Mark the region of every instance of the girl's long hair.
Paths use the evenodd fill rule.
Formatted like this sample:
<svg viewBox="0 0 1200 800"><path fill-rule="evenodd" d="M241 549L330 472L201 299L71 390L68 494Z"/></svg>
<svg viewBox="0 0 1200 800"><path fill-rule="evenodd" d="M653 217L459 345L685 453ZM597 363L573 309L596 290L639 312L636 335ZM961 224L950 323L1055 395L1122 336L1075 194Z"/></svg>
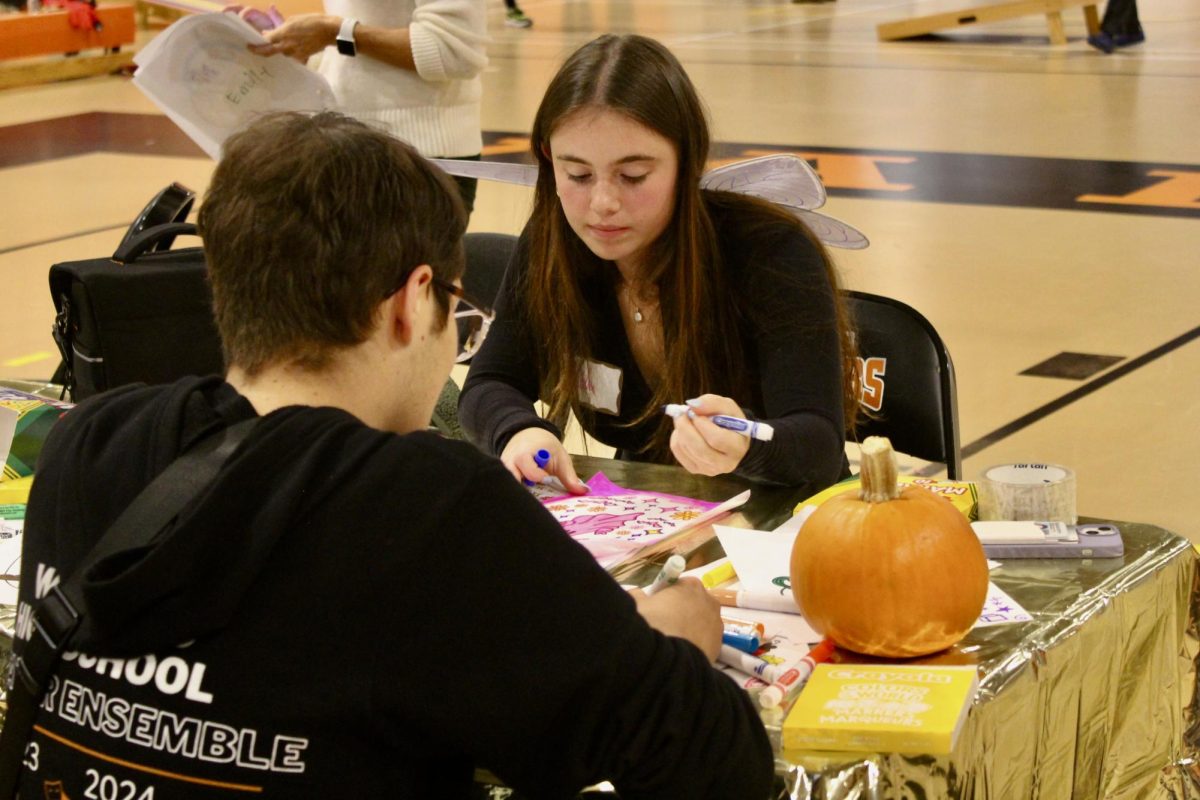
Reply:
<svg viewBox="0 0 1200 800"><path fill-rule="evenodd" d="M640 451L653 460L670 462L671 420L661 413L661 406L712 391L747 403L755 390L744 367L743 314L721 256L716 234L699 186L709 153L709 133L705 111L690 80L676 58L659 42L637 35L603 35L576 51L554 77L535 116L530 145L539 168L532 214L528 228L529 265L522 291L533 341L554 344L537 348L541 396L548 404L548 417L562 428L571 412L585 423L591 413L578 398L579 359L591 357L595 337L602 335L582 286L619 280L616 268L594 255L570 227L556 193L550 138L564 120L584 109L617 111L674 143L678 157L674 213L662 235L649 247L641 280L658 288L664 339L665 370L649 404L628 424L636 427L657 416L656 432ZM850 429L858 403L858 376L853 339L833 266L824 248L797 219L766 202L723 194L723 203L764 210L764 222L790 224L804 231L819 249L834 289L843 363L846 425Z"/></svg>

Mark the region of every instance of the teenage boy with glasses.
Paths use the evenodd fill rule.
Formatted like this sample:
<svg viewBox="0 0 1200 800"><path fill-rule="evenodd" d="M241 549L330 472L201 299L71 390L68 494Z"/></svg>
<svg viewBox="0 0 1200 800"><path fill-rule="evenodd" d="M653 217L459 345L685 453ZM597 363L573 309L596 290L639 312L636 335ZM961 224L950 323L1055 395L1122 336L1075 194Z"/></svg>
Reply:
<svg viewBox="0 0 1200 800"><path fill-rule="evenodd" d="M82 582L94 634L71 643L41 706L20 779L20 796L86 796L90 786L112 784L131 797L209 798L247 791L266 797L469 797L474 767L486 768L528 797L564 797L595 781L612 780L622 797L767 797L773 765L764 729L743 692L711 667L721 639L719 612L697 581L687 580L650 597L624 592L495 459L424 430L440 388L460 351L449 314L467 314L459 300L465 213L450 180L403 143L337 114L270 116L228 140L199 217L228 374L162 386L121 388L84 402L56 424L42 454L26 518L16 655L34 635L28 611L86 552L142 488L196 441L224 426L259 416L252 432L152 549L100 563Z"/></svg>

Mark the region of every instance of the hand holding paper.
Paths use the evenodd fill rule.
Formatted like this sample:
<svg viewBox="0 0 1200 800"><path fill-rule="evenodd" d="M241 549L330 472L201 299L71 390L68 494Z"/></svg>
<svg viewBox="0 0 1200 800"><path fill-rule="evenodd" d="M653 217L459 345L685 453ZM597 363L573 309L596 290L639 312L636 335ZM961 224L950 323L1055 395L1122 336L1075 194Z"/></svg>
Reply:
<svg viewBox="0 0 1200 800"><path fill-rule="evenodd" d="M132 81L211 157L219 158L223 141L257 117L273 111L317 111L334 108L336 102L331 88L324 78L287 57L276 55L264 58L249 51L246 47L266 43L261 34L245 21L232 14L214 13L188 16L176 21L135 56L138 69Z"/></svg>

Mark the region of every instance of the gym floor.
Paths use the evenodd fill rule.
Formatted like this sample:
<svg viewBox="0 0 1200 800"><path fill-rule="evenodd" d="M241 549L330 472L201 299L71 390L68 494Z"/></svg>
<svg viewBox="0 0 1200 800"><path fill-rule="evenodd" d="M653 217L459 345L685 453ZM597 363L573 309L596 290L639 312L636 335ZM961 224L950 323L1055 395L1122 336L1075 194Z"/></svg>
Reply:
<svg viewBox="0 0 1200 800"><path fill-rule="evenodd" d="M769 0L524 0L532 29L507 28L499 0L489 0L493 42L484 83L485 156L513 157L521 151L544 86L567 53L602 32L636 32L662 39L678 54L710 107L718 158L732 159L772 152L802 152L825 179L831 197L823 210L856 226L872 240L866 251L833 251L847 287L896 297L920 310L944 336L956 365L965 475L972 479L992 464L1036 461L1066 465L1078 475L1078 511L1085 516L1155 523L1200 542L1200 348L1200 11L1193 0L1143 0L1139 7L1147 43L1106 55L1088 47L1081 8L1063 11L1068 44L1050 45L1045 17L1029 16L895 43L877 41L876 24L968 7L972 0L840 0L816 4ZM0 92L0 368L0 377L47 378L58 360L49 333L53 312L45 277L52 262L108 255L135 214L162 187L175 180L203 194L213 166L127 79L114 75ZM528 189L483 183L470 229L517 233L530 209Z"/></svg>

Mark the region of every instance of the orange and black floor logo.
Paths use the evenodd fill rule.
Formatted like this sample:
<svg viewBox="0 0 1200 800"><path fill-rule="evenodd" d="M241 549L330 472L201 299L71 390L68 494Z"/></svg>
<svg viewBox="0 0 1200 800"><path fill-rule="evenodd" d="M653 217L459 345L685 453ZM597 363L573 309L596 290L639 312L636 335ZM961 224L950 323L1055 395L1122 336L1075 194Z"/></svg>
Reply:
<svg viewBox="0 0 1200 800"><path fill-rule="evenodd" d="M713 166L768 154L793 153L807 159L821 177L830 195L904 201L1057 209L1200 218L1200 165L1008 156L983 154L852 149L727 142L714 145ZM0 168L99 152L207 158L202 152L172 121L162 115L96 112L0 127ZM489 131L484 134L484 158L488 160L530 162L527 134Z"/></svg>
<svg viewBox="0 0 1200 800"><path fill-rule="evenodd" d="M1200 218L1200 165L1024 157L954 153L781 146L725 142L714 145L712 166L767 155L791 153L804 158L813 166L832 196L959 204L1081 210ZM529 162L529 139L521 134L485 133L485 159Z"/></svg>

